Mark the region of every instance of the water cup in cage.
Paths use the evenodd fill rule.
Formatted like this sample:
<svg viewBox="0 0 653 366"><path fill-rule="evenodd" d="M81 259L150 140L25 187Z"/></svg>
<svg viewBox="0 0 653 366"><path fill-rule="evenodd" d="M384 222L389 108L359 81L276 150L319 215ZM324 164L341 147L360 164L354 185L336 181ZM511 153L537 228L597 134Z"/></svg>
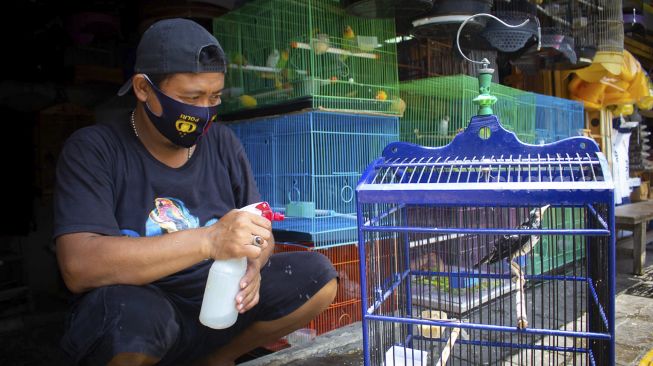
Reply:
<svg viewBox="0 0 653 366"><path fill-rule="evenodd" d="M385 353L385 366L424 366L428 365L428 352L410 348L394 345Z"/></svg>
<svg viewBox="0 0 653 366"><path fill-rule="evenodd" d="M378 38L374 36L357 36L357 41L359 49L362 51L368 52L374 50L378 45Z"/></svg>

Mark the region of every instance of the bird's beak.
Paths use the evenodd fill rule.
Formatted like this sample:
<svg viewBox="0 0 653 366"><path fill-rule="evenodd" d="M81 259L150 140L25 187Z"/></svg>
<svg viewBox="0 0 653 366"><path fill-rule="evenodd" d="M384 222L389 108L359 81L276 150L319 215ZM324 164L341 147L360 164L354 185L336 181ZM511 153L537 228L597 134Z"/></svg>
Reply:
<svg viewBox="0 0 653 366"><path fill-rule="evenodd" d="M542 213L551 206L550 205L549 203L548 205L546 205L542 207L541 206L541 211Z"/></svg>

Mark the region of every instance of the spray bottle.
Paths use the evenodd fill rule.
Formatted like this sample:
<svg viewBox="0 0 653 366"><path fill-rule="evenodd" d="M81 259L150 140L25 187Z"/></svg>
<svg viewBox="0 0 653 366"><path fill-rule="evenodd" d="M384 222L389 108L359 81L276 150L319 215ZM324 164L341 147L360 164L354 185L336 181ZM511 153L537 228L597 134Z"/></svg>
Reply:
<svg viewBox="0 0 653 366"><path fill-rule="evenodd" d="M206 326L215 329L224 329L230 327L236 322L238 315L238 311L236 307L236 296L239 291L239 282L245 274L247 266L247 257L220 260L215 260L210 269L208 276L199 318L200 322ZM239 210L250 212L266 218L271 221L280 221L284 219L284 214L273 212L267 202L259 202L242 208Z"/></svg>

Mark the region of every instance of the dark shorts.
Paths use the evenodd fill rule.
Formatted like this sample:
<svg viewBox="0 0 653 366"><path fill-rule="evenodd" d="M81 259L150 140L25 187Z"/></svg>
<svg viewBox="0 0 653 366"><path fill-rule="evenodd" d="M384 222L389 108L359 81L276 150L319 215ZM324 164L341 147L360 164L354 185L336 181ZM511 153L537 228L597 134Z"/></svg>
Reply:
<svg viewBox="0 0 653 366"><path fill-rule="evenodd" d="M117 353L131 352L142 353L162 359L159 365L182 365L208 354L223 345L254 322L274 320L285 316L297 309L331 280L337 277L337 273L327 257L314 251L274 254L261 272L260 300L256 306L244 314L239 314L236 324L225 330L214 330L201 325L198 320L201 303L185 301L156 285L137 286L121 285L107 286L90 291L76 301L70 313L66 332L62 340L62 346L72 364L95 365L104 365ZM196 298L201 299L201 292Z"/></svg>

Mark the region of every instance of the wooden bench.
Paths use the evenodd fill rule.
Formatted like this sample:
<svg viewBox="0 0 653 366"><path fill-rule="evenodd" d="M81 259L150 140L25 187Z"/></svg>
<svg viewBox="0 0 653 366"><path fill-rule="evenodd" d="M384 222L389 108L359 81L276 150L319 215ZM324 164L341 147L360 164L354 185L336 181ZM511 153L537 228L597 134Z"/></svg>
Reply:
<svg viewBox="0 0 653 366"><path fill-rule="evenodd" d="M629 230L633 232L632 237L623 238L617 241L617 246L629 246L632 242L633 268L634 274L641 275L646 255L646 244L653 239L653 230L647 232L648 221L653 220L653 200L648 200L635 203L621 205L615 207L615 218L616 228Z"/></svg>

